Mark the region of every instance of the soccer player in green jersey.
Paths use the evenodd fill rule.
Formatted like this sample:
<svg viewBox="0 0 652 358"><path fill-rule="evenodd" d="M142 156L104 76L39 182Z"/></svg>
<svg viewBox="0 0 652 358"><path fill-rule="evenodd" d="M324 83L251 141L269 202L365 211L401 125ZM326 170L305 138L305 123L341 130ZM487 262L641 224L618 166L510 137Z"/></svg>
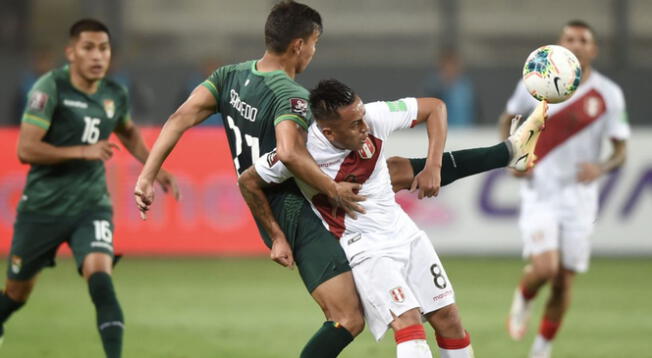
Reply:
<svg viewBox="0 0 652 358"><path fill-rule="evenodd" d="M124 325L123 314L113 286L111 275L114 258L113 239L112 205L106 185L104 161L109 160L118 146L108 141L110 134L115 133L127 150L140 162L144 162L149 154L139 131L130 118L127 90L105 77L111 58L110 36L107 27L96 20L84 19L72 25L66 53L69 64L46 73L36 82L28 95L28 101L23 114L18 146L18 156L21 161L31 165L15 223L5 290L0 293L0 340L4 334L3 325L12 313L19 309L27 300L35 284L38 273L45 267L53 266L57 249L66 241L71 248L80 273L88 283L89 292L96 309L97 324L106 356L112 358L121 356ZM163 169L155 179L167 190L179 196L175 179Z"/></svg>
<svg viewBox="0 0 652 358"><path fill-rule="evenodd" d="M235 168L240 174L253 164L259 155L277 148L279 157L297 176L325 194L337 205L353 215L355 210L362 210L356 202L363 199L352 192L360 186L353 183L337 183L321 172L305 147L306 131L312 119L309 111L307 90L294 81L295 76L307 67L315 52L315 47L322 31L321 17L317 11L303 4L284 0L273 7L267 19L265 30L266 51L261 59L221 67L193 91L189 97L166 122L139 177L135 190L136 202L144 215L154 199L153 181L163 162L184 132L217 111L222 114ZM271 236L261 231L264 241L273 250L272 255L281 248L291 249L305 285L324 312L327 320L318 330L303 350L301 357L335 357L362 329L364 324L359 301L349 267L343 251L314 214L294 183L291 182L267 191L267 196L279 225Z"/></svg>

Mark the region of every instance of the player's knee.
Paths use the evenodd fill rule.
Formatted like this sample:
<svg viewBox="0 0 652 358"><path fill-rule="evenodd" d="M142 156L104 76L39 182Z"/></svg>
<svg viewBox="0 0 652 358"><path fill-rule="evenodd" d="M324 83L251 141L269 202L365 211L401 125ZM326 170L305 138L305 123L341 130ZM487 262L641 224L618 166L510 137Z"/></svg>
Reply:
<svg viewBox="0 0 652 358"><path fill-rule="evenodd" d="M458 310L455 304L452 304L436 311L428 316L428 320L431 324L437 333L439 335L447 337L463 337L465 333Z"/></svg>
<svg viewBox="0 0 652 358"><path fill-rule="evenodd" d="M552 281L554 282L557 277L559 273L559 269L558 266L554 265L541 265L537 267L536 268L536 274L542 279L548 281Z"/></svg>
<svg viewBox="0 0 652 358"><path fill-rule="evenodd" d="M363 330L365 325L364 319L361 313L357 313L353 314L350 314L337 321L338 322L351 333L352 336L355 337L360 334Z"/></svg>
<svg viewBox="0 0 652 358"><path fill-rule="evenodd" d="M393 322L391 323L391 327L396 331L409 327L414 325L421 324L421 314L419 308L413 309L406 312L395 318Z"/></svg>
<svg viewBox="0 0 652 358"><path fill-rule="evenodd" d="M31 294L33 288L33 284L29 282L22 282L8 281L6 285L5 294L10 298L15 301L20 302L26 302Z"/></svg>

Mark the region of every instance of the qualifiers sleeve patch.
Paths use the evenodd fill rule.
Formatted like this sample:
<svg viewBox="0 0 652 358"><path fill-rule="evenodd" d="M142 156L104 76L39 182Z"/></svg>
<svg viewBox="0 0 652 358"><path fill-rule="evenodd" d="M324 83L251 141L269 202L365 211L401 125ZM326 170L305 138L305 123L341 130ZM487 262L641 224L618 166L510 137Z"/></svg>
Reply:
<svg viewBox="0 0 652 358"><path fill-rule="evenodd" d="M49 97L46 93L39 91L35 91L31 94L28 105L28 109L32 111L43 112L45 108L48 101Z"/></svg>
<svg viewBox="0 0 652 358"><path fill-rule="evenodd" d="M269 167L271 168L279 161L276 149L267 154L267 162Z"/></svg>
<svg viewBox="0 0 652 358"><path fill-rule="evenodd" d="M304 117L307 115L308 105L308 103L305 99L301 98L290 98L291 111Z"/></svg>

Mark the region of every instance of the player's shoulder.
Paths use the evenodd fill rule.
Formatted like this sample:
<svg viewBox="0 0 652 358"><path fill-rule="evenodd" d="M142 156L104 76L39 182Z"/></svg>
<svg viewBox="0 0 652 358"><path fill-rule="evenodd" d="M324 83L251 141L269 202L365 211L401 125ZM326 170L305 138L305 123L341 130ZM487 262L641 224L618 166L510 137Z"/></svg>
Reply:
<svg viewBox="0 0 652 358"><path fill-rule="evenodd" d="M104 82L103 87L103 91L108 92L120 97L128 97L128 91L127 87L113 78L109 77L105 77L103 80Z"/></svg>
<svg viewBox="0 0 652 358"><path fill-rule="evenodd" d="M608 96L623 96L623 92L621 87L616 82L605 75L601 73L594 69L590 76L594 76L594 84L595 88L603 92Z"/></svg>
<svg viewBox="0 0 652 358"><path fill-rule="evenodd" d="M283 72L279 71L279 73L275 73L273 76L269 76L266 80L267 86L275 93L278 98L283 99L296 97L306 99L306 101L309 97L309 91L305 88L292 79Z"/></svg>
<svg viewBox="0 0 652 358"><path fill-rule="evenodd" d="M52 92L56 91L57 87L57 82L66 79L65 74L64 68L56 68L52 70L45 73L38 78L35 82L32 88L41 91Z"/></svg>

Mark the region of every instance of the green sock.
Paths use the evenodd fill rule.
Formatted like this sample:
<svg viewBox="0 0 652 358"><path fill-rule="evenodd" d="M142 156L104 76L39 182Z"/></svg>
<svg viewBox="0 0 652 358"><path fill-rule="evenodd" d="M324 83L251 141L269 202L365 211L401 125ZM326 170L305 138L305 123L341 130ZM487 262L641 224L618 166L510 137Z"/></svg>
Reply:
<svg viewBox="0 0 652 358"><path fill-rule="evenodd" d="M97 323L99 332L107 358L117 358L121 357L124 326L124 321L123 314L115 293L111 277L108 273L102 272L98 272L91 275L88 281L89 291L93 302L96 308Z"/></svg>
<svg viewBox="0 0 652 358"><path fill-rule="evenodd" d="M490 170L507 166L510 159L510 152L506 141L490 147L477 148L448 152L443 153L441 173L441 186L447 185L458 179ZM425 166L426 158L419 158L417 159L409 159L412 165L414 176L422 171Z"/></svg>
<svg viewBox="0 0 652 358"><path fill-rule="evenodd" d="M353 340L353 337L347 329L337 323L330 321L326 321L323 325L311 338L306 345L301 353L300 358L332 358L337 357L342 350Z"/></svg>
<svg viewBox="0 0 652 358"><path fill-rule="evenodd" d="M0 337L4 335L3 325L10 316L14 312L23 306L25 302L20 302L12 300L3 290L0 294Z"/></svg>

